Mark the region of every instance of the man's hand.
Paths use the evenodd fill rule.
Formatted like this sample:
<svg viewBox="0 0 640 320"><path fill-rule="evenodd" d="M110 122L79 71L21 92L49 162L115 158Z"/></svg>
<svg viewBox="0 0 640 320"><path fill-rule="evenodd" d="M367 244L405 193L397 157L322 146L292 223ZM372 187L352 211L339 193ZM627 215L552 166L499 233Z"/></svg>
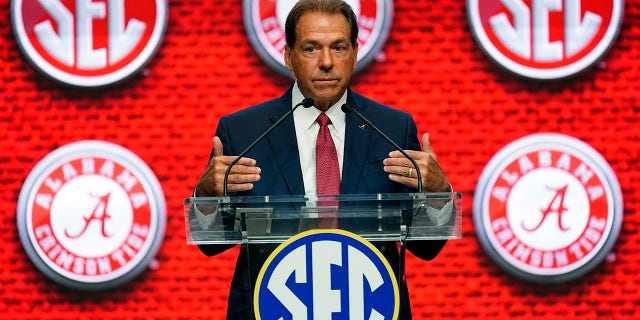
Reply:
<svg viewBox="0 0 640 320"><path fill-rule="evenodd" d="M423 191L428 192L450 192L450 186L446 177L439 165L429 139L429 133L425 133L422 138L422 151L408 150L404 150L407 154L414 158L420 169L422 177ZM401 152L397 150L390 152L389 157L384 160L384 171L390 174L388 179L414 188L418 187L417 173L411 161L404 156Z"/></svg>
<svg viewBox="0 0 640 320"><path fill-rule="evenodd" d="M213 156L204 172L201 176L196 186L196 197L219 196L223 195L224 176L227 169L236 156L223 156L223 144L218 136L213 137L214 151ZM256 166L256 160L243 157L233 166L228 177L228 192L232 192L247 191L253 189L253 182L260 181L260 168Z"/></svg>

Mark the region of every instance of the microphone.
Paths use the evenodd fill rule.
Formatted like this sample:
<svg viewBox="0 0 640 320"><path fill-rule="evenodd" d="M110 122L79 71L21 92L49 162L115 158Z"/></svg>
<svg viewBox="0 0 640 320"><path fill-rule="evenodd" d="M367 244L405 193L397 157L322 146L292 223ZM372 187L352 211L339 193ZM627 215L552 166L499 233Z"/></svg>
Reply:
<svg viewBox="0 0 640 320"><path fill-rule="evenodd" d="M405 157L409 159L414 166L416 170L417 177L418 183L418 192L422 193L422 178L419 166L417 164L414 158L409 155L399 146L385 134L377 127L370 122L367 118L355 109L347 104L343 104L341 108L342 111L347 114L352 112L362 120L366 124L372 128L388 142L397 150L401 152Z"/></svg>
<svg viewBox="0 0 640 320"><path fill-rule="evenodd" d="M416 170L418 183L418 192L422 193L422 177L418 166L415 160L409 155L399 146L378 128L374 125L363 115L355 109L346 104L341 107L341 110L347 114L352 112L362 120L366 124L372 128L388 142L397 150L401 152L405 157L409 159L414 166ZM400 282L404 283L405 279L405 262L406 240L401 238L400 243L400 248L399 257L400 255L399 276Z"/></svg>
<svg viewBox="0 0 640 320"><path fill-rule="evenodd" d="M313 106L314 101L310 98L305 98L299 103L294 106L291 110L286 113L261 135L250 145L233 160L228 167L225 173L224 177L223 194L225 197L228 196L228 178L232 167L245 155L259 142L278 126L296 110L299 106L303 106L306 108Z"/></svg>

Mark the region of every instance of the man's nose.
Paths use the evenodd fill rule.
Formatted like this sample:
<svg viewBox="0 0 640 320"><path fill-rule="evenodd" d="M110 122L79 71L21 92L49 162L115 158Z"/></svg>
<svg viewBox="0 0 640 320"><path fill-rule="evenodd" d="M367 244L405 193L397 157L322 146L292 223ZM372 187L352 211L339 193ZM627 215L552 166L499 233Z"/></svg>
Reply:
<svg viewBox="0 0 640 320"><path fill-rule="evenodd" d="M324 70L329 70L333 67L334 63L334 58L330 49L331 48L325 48L321 51L320 62L320 67Z"/></svg>

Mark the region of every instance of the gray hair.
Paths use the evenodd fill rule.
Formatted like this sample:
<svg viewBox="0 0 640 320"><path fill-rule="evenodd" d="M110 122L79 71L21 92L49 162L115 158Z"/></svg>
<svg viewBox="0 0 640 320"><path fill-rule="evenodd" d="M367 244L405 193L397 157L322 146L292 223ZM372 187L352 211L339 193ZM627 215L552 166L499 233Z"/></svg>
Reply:
<svg viewBox="0 0 640 320"><path fill-rule="evenodd" d="M293 7L287 17L285 25L285 30L286 44L289 49L294 47L296 40L296 30L300 17L307 12L317 12L329 14L342 14L345 18L350 28L350 41L353 47L357 47L358 30L357 19L351 7L345 2L341 0L301 0Z"/></svg>

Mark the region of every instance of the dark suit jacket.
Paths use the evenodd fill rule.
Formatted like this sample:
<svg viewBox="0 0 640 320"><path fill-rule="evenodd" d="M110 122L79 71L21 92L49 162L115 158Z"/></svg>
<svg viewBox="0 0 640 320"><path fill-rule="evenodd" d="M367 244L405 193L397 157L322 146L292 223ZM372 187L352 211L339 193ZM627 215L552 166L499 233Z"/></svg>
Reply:
<svg viewBox="0 0 640 320"><path fill-rule="evenodd" d="M416 192L388 179L388 174L383 171L383 161L395 148L368 126L362 127L363 123L354 113L346 114L346 122L341 194L366 194L412 192ZM261 180L254 184L254 188L241 195L304 195L304 188L293 118L289 117L245 156L255 159L261 170ZM292 108L292 86L281 97L237 112L220 119L216 134L222 140L224 155L237 155L244 151L249 145L283 115ZM403 149L421 150L415 123L409 114L380 104L348 89L347 103L361 113ZM252 306L250 288L257 278L256 272L247 272L247 248L242 247L232 282L229 300L227 319L245 319ZM422 242L410 242L409 250L418 257L429 260L436 256L444 245L445 241L426 241ZM399 256L396 243L376 243L376 245L387 258L391 266L399 266ZM259 271L259 266L276 246L265 245L258 250L251 250L251 261ZM406 286L400 286L406 288L401 293L401 319L410 319L411 315ZM206 255L214 255L230 247L207 245L199 247Z"/></svg>

